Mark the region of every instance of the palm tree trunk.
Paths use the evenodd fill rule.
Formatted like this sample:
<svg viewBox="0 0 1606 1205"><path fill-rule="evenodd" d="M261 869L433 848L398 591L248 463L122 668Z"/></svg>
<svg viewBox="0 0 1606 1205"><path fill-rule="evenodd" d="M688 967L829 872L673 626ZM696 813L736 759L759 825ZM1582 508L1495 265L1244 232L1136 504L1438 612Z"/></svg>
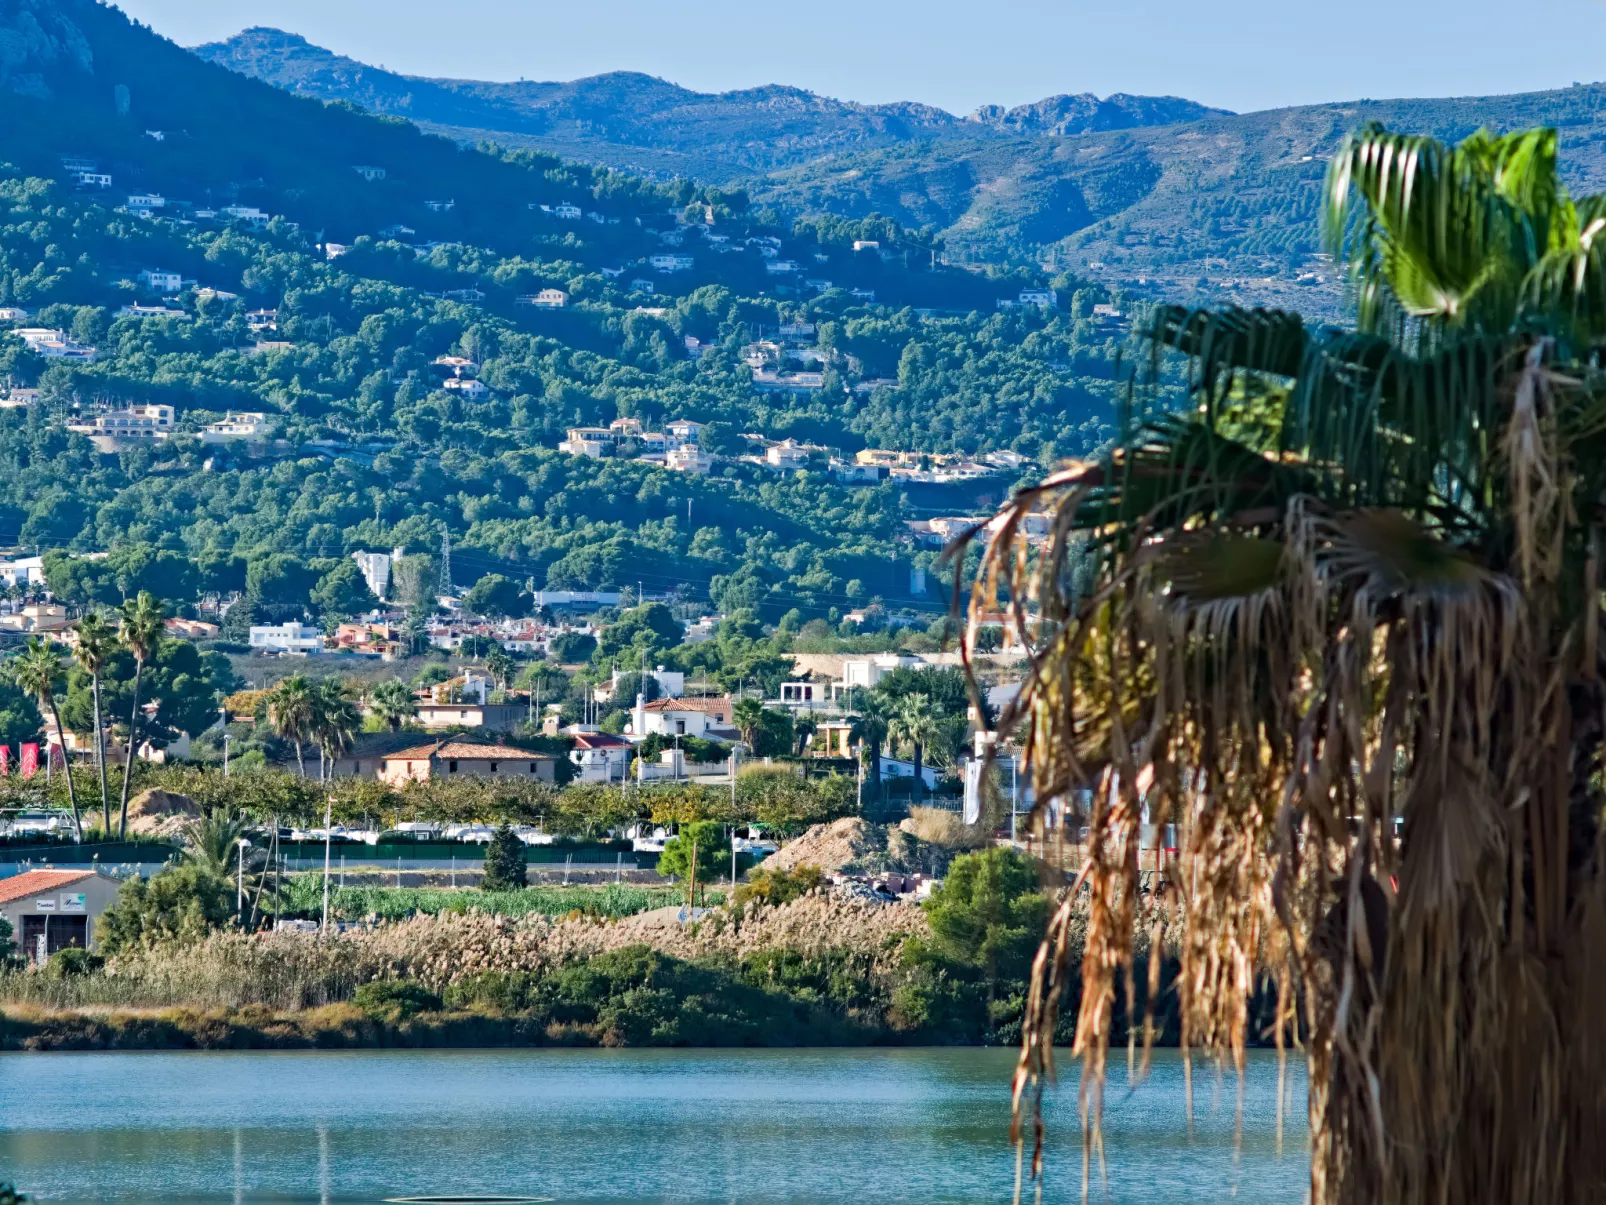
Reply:
<svg viewBox="0 0 1606 1205"><path fill-rule="evenodd" d="M923 775L922 770L923 746L917 742L913 744L914 786L914 796L917 801L923 797Z"/></svg>
<svg viewBox="0 0 1606 1205"><path fill-rule="evenodd" d="M69 797L77 836L81 843L83 834L79 808L76 796L75 786L67 753L58 705L52 697L51 704L51 715L57 731L58 741L63 751L64 773L67 781ZM51 756L47 745L47 758Z"/></svg>
<svg viewBox="0 0 1606 1205"><path fill-rule="evenodd" d="M111 824L106 766L104 731L102 721L100 681L100 673L98 668L92 676L92 689L96 754L100 785L103 817L103 831L109 839L111 832Z"/></svg>
<svg viewBox="0 0 1606 1205"><path fill-rule="evenodd" d="M305 777L305 767L301 740L294 741L299 776L304 779Z"/></svg>
<svg viewBox="0 0 1606 1205"><path fill-rule="evenodd" d="M126 827L131 781L132 763L137 741L138 721L140 713L140 693L143 665L143 661L136 659L136 672L133 684L133 702L130 720L130 729L125 757L124 776L121 791L119 830L119 840L126 840Z"/></svg>

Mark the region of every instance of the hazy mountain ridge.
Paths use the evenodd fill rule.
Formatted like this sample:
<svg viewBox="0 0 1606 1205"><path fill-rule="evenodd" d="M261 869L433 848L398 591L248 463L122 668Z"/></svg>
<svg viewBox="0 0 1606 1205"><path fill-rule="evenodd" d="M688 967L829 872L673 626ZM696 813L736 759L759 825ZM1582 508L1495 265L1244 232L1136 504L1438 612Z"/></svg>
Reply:
<svg viewBox="0 0 1606 1205"><path fill-rule="evenodd" d="M858 104L779 84L719 93L700 93L642 73L621 71L565 82L495 82L413 77L360 63L277 29L256 27L221 42L196 47L196 55L304 96L349 101L380 114L407 117L433 130L462 138L486 137L613 165L689 172L713 183L793 166L834 154L934 140L1008 137L1194 119L1217 111L1179 98L1063 95L1012 109L992 105L964 118L921 103Z"/></svg>

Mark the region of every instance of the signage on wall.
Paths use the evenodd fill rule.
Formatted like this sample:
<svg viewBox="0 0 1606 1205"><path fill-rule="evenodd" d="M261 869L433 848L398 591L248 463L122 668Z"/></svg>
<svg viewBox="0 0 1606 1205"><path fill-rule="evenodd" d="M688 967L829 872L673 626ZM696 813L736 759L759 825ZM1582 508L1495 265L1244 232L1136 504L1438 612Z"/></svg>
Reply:
<svg viewBox="0 0 1606 1205"><path fill-rule="evenodd" d="M64 913L84 913L86 909L86 896L82 893L62 893L60 897L60 911Z"/></svg>
<svg viewBox="0 0 1606 1205"><path fill-rule="evenodd" d="M52 912L56 910L57 903L55 899L47 897L41 897L36 899L35 904L36 911L43 912Z"/></svg>

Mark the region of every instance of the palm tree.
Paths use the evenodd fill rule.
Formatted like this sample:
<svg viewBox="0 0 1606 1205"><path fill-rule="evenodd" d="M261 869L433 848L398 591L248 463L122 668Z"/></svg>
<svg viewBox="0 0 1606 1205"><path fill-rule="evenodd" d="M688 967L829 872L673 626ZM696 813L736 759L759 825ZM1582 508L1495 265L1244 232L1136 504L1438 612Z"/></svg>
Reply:
<svg viewBox="0 0 1606 1205"><path fill-rule="evenodd" d="M734 704L732 710L732 719L740 734L743 742L750 750L754 748L757 730L762 722L764 709L761 700L747 698L740 698Z"/></svg>
<svg viewBox="0 0 1606 1205"><path fill-rule="evenodd" d="M241 853L240 838L248 834L248 825L243 815L219 808L204 816L188 822L182 829L186 860L196 863L218 878L227 878L232 875Z"/></svg>
<svg viewBox="0 0 1606 1205"><path fill-rule="evenodd" d="M111 823L105 752L105 742L101 702L101 681L103 670L117 648L116 634L99 612L92 611L82 617L75 626L76 636L74 655L79 665L91 675L95 750L99 777L103 817L103 830L110 835Z"/></svg>
<svg viewBox="0 0 1606 1205"><path fill-rule="evenodd" d="M884 699L879 694L871 693L862 696L856 707L857 713L853 721L849 736L850 741L865 746L869 754L870 777L872 785L878 793L881 783L881 751L888 738L890 713Z"/></svg>
<svg viewBox="0 0 1606 1205"><path fill-rule="evenodd" d="M122 606L119 633L122 642L134 657L135 663L130 718L120 805L119 840L126 837L127 814L132 776L132 763L138 743L141 712L141 687L143 670L147 661L159 651L164 632L165 611L162 603L146 591L141 591L134 599L126 600Z"/></svg>
<svg viewBox="0 0 1606 1205"><path fill-rule="evenodd" d="M1018 493L1001 514L970 602L973 623L1004 601L1025 617L1032 666L999 727L1018 733L1034 779L1039 835L1064 813L1070 841L1087 825L1083 873L1051 921L1028 998L1017 1090L1017 1141L1040 1104L1061 990L1081 977L1076 1039L1094 1143L1117 983L1133 975L1135 934L1166 919L1138 889L1142 825L1177 825L1181 854L1164 879L1189 888L1167 899L1182 964L1175 979L1184 1044L1240 1061L1249 1028L1249 986L1269 967L1278 983L1278 1041L1298 1030L1309 1068L1312 1203L1587 1202L1606 1180L1596 982L1606 955L1601 759L1606 693L1600 561L1606 528L1606 240L1606 196L1571 200L1557 175L1555 131L1473 136L1456 147L1367 127L1348 139L1328 171L1325 213L1329 249L1349 263L1357 329L1311 328L1288 312L1160 310L1149 336L1186 356L1190 400L1179 413L1136 412L1111 451ZM1026 556L1024 518L1041 507L1057 516L1051 540ZM1157 958L1150 961L1149 1008L1159 991Z"/></svg>
<svg viewBox="0 0 1606 1205"><path fill-rule="evenodd" d="M923 796L923 756L926 746L943 738L942 714L935 708L929 695L922 692L910 692L898 700L888 722L888 735L893 741L912 746L915 799Z"/></svg>
<svg viewBox="0 0 1606 1205"><path fill-rule="evenodd" d="M65 684L63 666L54 646L49 640L35 636L30 638L14 663L13 673L18 686L36 698L42 710L47 710L55 727L62 750L69 796L77 837L82 841L82 825L70 763L66 757L66 748L56 695L57 688Z"/></svg>
<svg viewBox="0 0 1606 1205"><path fill-rule="evenodd" d="M412 690L400 679L389 679L374 686L368 694L369 711L388 726L393 733L398 732L403 724L417 715L417 700Z"/></svg>
<svg viewBox="0 0 1606 1205"><path fill-rule="evenodd" d="M314 712L312 732L320 751L320 781L327 781L333 771L334 764L340 753L350 748L361 725L361 717L356 704L341 680L330 678L320 683L314 694Z"/></svg>
<svg viewBox="0 0 1606 1205"><path fill-rule="evenodd" d="M288 676L273 687L267 696L267 713L269 722L278 738L293 742L300 777L305 778L303 744L314 738L314 726L317 709L316 689L305 675L297 673Z"/></svg>

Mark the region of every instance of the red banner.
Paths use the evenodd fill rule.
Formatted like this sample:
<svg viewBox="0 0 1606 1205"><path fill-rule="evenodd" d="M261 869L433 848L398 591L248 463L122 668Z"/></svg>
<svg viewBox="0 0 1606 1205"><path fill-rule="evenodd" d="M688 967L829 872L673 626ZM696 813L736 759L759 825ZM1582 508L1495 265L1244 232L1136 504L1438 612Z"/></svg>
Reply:
<svg viewBox="0 0 1606 1205"><path fill-rule="evenodd" d="M37 743L22 743L20 747L20 768L21 776L25 779L30 778L39 770L39 747Z"/></svg>
<svg viewBox="0 0 1606 1205"><path fill-rule="evenodd" d="M51 742L47 747L48 764L54 768L65 769L66 765L65 751L61 745Z"/></svg>
<svg viewBox="0 0 1606 1205"><path fill-rule="evenodd" d="M0 744L0 775L10 774L10 746L5 744Z"/></svg>

